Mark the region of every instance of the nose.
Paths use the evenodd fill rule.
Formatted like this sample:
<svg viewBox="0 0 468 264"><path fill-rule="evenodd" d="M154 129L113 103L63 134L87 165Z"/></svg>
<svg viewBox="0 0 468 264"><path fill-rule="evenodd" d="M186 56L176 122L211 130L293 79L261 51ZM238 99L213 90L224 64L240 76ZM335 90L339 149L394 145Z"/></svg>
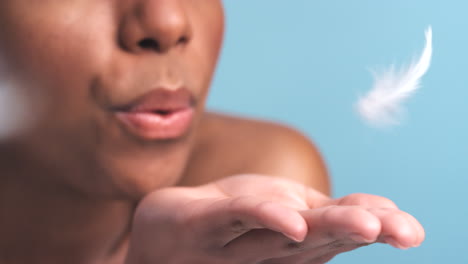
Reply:
<svg viewBox="0 0 468 264"><path fill-rule="evenodd" d="M186 12L180 0L139 0L134 2L124 16L119 31L119 38L121 46L126 50L137 53L141 52L150 51L160 53L165 53L176 47L185 46L190 40L192 36L192 31L190 22Z"/></svg>

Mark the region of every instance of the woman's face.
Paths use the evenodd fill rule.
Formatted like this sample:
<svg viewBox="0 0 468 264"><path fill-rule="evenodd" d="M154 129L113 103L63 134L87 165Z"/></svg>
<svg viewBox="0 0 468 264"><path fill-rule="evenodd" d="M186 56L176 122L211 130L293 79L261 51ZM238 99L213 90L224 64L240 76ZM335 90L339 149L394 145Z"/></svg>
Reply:
<svg viewBox="0 0 468 264"><path fill-rule="evenodd" d="M35 114L29 129L1 146L12 146L25 157L61 175L60 181L64 181L87 192L96 192L112 194L119 192L124 195L138 196L158 186L174 183L183 171L194 138L193 134L203 109L205 99L216 64L222 40L223 30L223 14L220 0L13 0L2 0L0 4L0 63L4 66L2 75L8 74L23 92L29 95L28 104L41 107L28 109Z"/></svg>

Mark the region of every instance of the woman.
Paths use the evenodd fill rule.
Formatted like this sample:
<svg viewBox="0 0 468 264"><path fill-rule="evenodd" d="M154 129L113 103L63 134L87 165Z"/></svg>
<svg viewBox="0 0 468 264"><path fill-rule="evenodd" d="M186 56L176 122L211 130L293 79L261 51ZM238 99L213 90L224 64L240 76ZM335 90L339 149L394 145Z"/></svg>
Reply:
<svg viewBox="0 0 468 264"><path fill-rule="evenodd" d="M223 33L222 3L218 0L122 0L106 1L84 0L5 0L0 2L0 58L3 64L2 77L8 79L17 93L28 95L21 102L28 118L13 111L10 118L27 120L18 131L0 140L0 263L129 263L324 263L337 254L376 242L388 243L396 247L405 248L419 245L424 237L424 230L413 217L397 209L393 202L381 197L357 194L338 199L329 198L328 178L319 154L310 142L293 130L278 125L205 112L204 104L219 54Z"/></svg>

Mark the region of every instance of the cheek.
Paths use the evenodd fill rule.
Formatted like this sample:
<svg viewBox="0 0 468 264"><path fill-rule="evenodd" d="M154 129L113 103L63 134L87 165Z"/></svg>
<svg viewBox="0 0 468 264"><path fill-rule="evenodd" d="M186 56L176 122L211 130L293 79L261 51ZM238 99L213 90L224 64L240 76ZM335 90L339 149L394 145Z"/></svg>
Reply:
<svg viewBox="0 0 468 264"><path fill-rule="evenodd" d="M192 44L191 42L192 56L194 56L186 61L194 62L189 64L191 68L186 71L192 74L190 79L198 81L205 90L202 92L206 93L212 79L218 60L222 44L224 32L224 15L220 4L216 1L210 1L210 5L202 11L197 13L198 16L191 17L194 25L194 36ZM211 16L207 16L204 14L211 14Z"/></svg>
<svg viewBox="0 0 468 264"><path fill-rule="evenodd" d="M63 8L55 8L51 7L47 10L39 8L33 14L24 14L24 19L16 19L12 16L4 18L7 26L1 26L0 32L1 36L12 36L7 38L1 37L1 57L14 77L28 90L45 94L52 101L67 104L79 103L79 98L85 97L88 91L83 88L91 78L93 73L104 64L109 56L108 52L111 50L113 29L112 15L108 7L96 5L92 8L80 6L74 9L64 4Z"/></svg>

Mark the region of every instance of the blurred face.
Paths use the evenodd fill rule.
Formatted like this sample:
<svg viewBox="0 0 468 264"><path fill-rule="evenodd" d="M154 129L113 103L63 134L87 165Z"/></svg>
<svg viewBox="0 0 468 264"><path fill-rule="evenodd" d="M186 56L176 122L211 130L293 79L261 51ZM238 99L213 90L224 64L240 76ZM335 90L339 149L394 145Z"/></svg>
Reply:
<svg viewBox="0 0 468 264"><path fill-rule="evenodd" d="M21 92L28 95L29 112L35 116L28 129L7 142L0 143L0 151L13 150L29 162L25 167L36 163L51 174L34 176L69 184L83 192L138 197L155 188L174 183L183 171L187 160L216 63L222 40L223 28L223 17L221 1L215 0L43 0L2 0L0 4L0 61L3 65L2 74L13 80Z"/></svg>

